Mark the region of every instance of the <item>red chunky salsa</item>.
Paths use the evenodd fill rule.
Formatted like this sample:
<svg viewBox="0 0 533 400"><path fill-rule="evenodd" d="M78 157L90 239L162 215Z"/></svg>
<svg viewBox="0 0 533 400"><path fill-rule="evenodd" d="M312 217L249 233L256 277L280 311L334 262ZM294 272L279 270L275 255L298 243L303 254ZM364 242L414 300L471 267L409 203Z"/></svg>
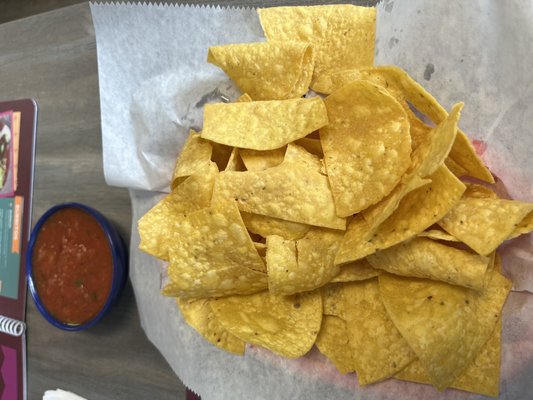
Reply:
<svg viewBox="0 0 533 400"><path fill-rule="evenodd" d="M73 324L80 324L92 319L103 307L109 294L112 284L113 266L111 249L105 233L95 218L81 209L75 208L66 208L58 211L50 216L42 226L35 243L33 254L33 273L36 289L43 305L56 319L64 323Z"/></svg>

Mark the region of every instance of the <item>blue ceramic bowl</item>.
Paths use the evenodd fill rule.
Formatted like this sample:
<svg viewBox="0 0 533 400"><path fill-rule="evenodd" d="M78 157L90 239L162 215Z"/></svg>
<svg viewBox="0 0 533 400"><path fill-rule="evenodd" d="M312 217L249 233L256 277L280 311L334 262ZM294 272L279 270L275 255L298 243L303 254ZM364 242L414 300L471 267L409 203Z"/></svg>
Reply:
<svg viewBox="0 0 533 400"><path fill-rule="evenodd" d="M127 251L123 241L115 227L101 214L97 211L87 206L77 203L63 203L55 206L48 210L39 220L32 231L29 244L26 255L26 271L29 289L34 300L36 307L48 322L61 329L69 331L79 331L87 329L94 325L108 312L123 290L128 274L128 264ZM107 238L112 251L113 267L113 271L112 284L110 292L104 306L97 315L88 321L81 324L69 324L59 321L50 314L43 305L38 293L34 282L32 261L35 242L42 226L47 219L56 212L66 208L77 208L86 212L95 218L103 230Z"/></svg>

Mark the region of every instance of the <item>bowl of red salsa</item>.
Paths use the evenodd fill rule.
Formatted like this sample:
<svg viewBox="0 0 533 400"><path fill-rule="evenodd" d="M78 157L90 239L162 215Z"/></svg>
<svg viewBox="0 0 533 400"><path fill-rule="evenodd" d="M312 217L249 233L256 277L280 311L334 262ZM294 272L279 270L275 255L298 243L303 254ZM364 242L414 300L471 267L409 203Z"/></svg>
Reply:
<svg viewBox="0 0 533 400"><path fill-rule="evenodd" d="M72 331L84 330L94 325L107 313L122 291L127 278L127 255L126 248L117 230L102 214L88 206L77 203L66 203L52 207L39 219L32 232L28 249L26 267L29 288L37 308L50 323L61 329Z"/></svg>

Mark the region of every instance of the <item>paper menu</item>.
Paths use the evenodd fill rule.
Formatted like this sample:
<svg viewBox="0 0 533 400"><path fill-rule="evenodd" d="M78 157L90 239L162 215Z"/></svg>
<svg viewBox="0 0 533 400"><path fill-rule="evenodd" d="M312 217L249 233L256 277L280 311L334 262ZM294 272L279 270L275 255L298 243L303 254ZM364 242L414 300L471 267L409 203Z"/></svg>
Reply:
<svg viewBox="0 0 533 400"><path fill-rule="evenodd" d="M14 157L11 169L17 182L10 197L0 198L0 399L26 399L26 339L24 334L26 305L25 254L30 234L33 187L33 175L37 113L37 104L31 99L20 100L0 102L0 114L10 112L14 118L13 133L16 137L11 140Z"/></svg>
<svg viewBox="0 0 533 400"><path fill-rule="evenodd" d="M249 348L244 358L222 353L205 342L182 321L172 300L160 296L159 261L137 251L136 220L160 198L161 194L146 190L165 190L174 165L176 153L189 128L201 126L201 107L207 101L216 101L220 93L236 97L235 89L221 72L205 62L208 46L224 43L264 40L254 10L204 7L149 5L92 5L92 9L97 38L105 170L108 183L132 188L134 215L132 230L131 276L144 329L186 385L207 398L260 398L262 392L269 398L354 398L354 394L366 398L442 398L473 399L482 397L453 391L440 394L430 387L395 381L386 382L363 389L358 387L353 376L341 376L325 358L315 352L300 360L286 360L255 348ZM491 48L506 46L501 40L485 41L489 21L494 27L496 18L493 13L487 23L486 8L518 23L513 27L527 37L533 33L523 16L515 16L514 5L499 5L495 2L473 2L472 10L464 11L464 4L453 2L429 5L420 2L388 1L379 4L378 15L376 61L381 64L395 62L406 69L423 84L448 108L454 100L466 100L461 127L469 134L475 120L480 123L472 135L479 140L486 140L487 146L484 156L492 167L489 156L496 135L480 136L499 119L480 119L479 110L498 116L494 104L490 104L493 81L481 81L476 76L478 65L486 61L487 71L498 66L480 49L491 47L487 54L496 54L500 51ZM513 293L505 307L502 376L502 398L513 398L532 392L528 377L533 371L532 318L533 300L530 294ZM479 56L465 66L465 62L445 63L466 35ZM533 288L533 280L527 267L531 264L526 242L518 289ZM515 159L499 152L507 171L515 171ZM466 98L466 83L482 85L486 89L474 88L476 96ZM508 135L524 136L515 124L519 119L511 120ZM408 30L412 40L408 49L403 49ZM142 37L137 31L140 23L145 27ZM476 20L477 33L471 28L472 18ZM503 89L518 84L501 82ZM501 128L502 115L495 127ZM490 126L481 125L481 121L490 122ZM526 5L519 12L529 12ZM457 97L446 97L448 92Z"/></svg>

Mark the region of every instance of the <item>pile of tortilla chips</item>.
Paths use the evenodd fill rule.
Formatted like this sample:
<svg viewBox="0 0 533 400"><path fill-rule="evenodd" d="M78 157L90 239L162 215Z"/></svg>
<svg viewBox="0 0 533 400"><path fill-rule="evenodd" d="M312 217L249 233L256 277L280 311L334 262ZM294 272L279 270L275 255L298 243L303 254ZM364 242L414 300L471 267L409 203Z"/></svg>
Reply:
<svg viewBox="0 0 533 400"><path fill-rule="evenodd" d="M315 345L344 373L355 372L361 386L392 378L432 384L439 390L450 387L496 396L499 388L501 311L512 284L501 273L501 265L496 250L502 242L533 230L533 204L498 198L490 188L493 178L458 125L463 103L455 104L449 113L401 68L390 66L373 66L376 9L342 5L337 6L285 7L258 10L267 41L260 43L233 44L209 48L208 61L222 68L245 93L235 103L206 104L202 132L192 131L176 163L171 193L138 221L142 250L168 262L168 281L162 293L175 298L187 322L215 346L242 355L248 342L287 357L302 357ZM476 177L481 184L465 183L464 177Z"/></svg>

